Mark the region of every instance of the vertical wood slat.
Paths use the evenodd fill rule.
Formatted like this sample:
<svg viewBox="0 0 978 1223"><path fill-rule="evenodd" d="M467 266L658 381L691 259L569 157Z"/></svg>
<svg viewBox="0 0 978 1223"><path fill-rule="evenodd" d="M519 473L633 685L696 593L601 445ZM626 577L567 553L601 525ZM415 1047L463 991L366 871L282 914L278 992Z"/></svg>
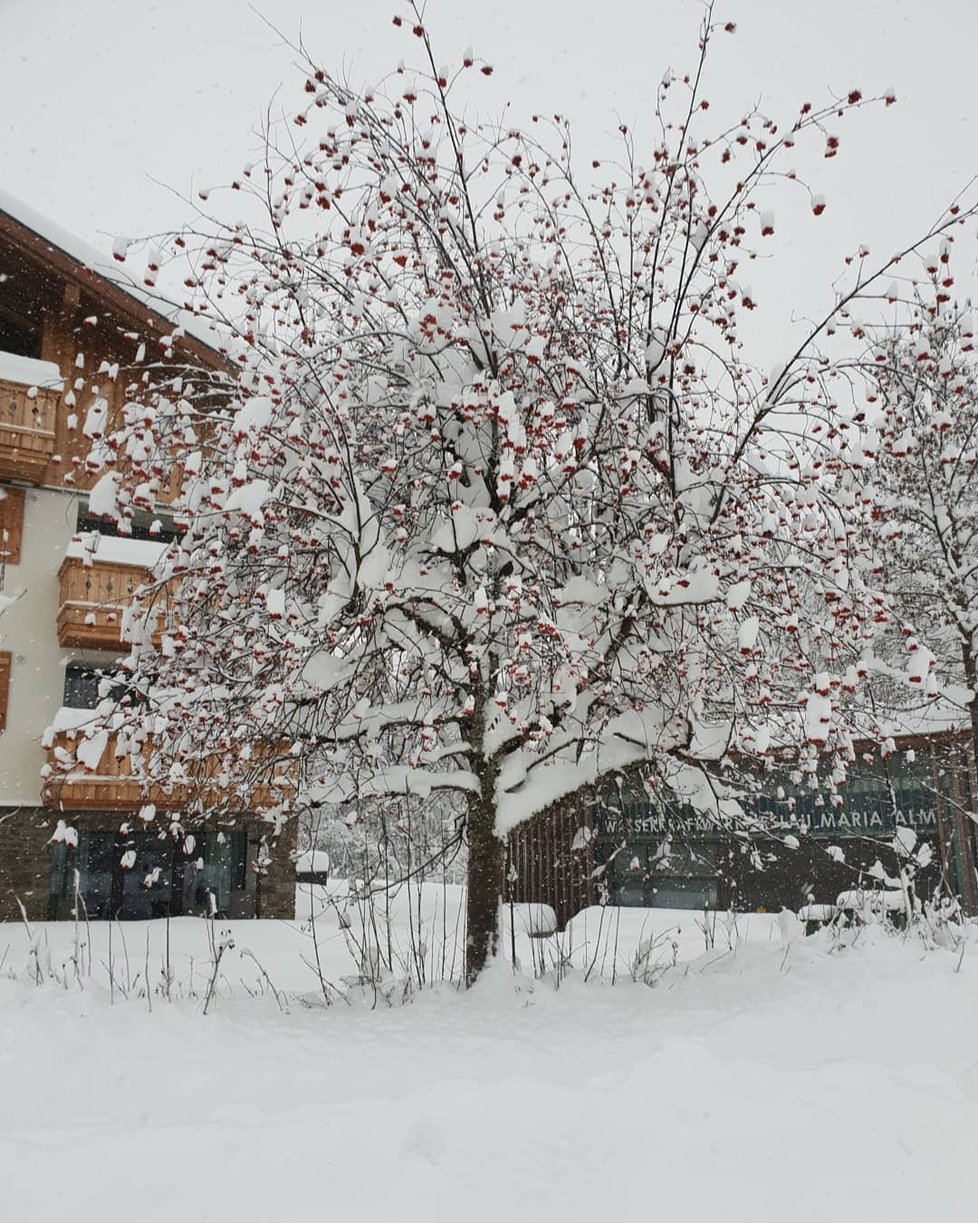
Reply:
<svg viewBox="0 0 978 1223"><path fill-rule="evenodd" d="M954 827L957 858L961 868L961 877L959 881L960 895L966 912L974 913L978 904L975 851L972 830L972 822L965 809L966 805L970 809L972 800L970 792L971 761L968 745L962 745L956 750L952 748L953 766L951 770L954 796ZM962 781L967 785L967 804Z"/></svg>
<svg viewBox="0 0 978 1223"><path fill-rule="evenodd" d="M0 732L6 729L9 705L9 695L12 661L12 653L8 651L0 651Z"/></svg>
<svg viewBox="0 0 978 1223"><path fill-rule="evenodd" d="M551 898L551 902L559 916L560 906L558 891L558 876L554 819L547 819L545 823L547 834L547 865L549 873L549 891Z"/></svg>
<svg viewBox="0 0 978 1223"><path fill-rule="evenodd" d="M964 831L963 850L968 878L968 885L966 891L966 906L971 914L978 912L978 839L975 822L972 816L978 796L978 776L976 772L975 745L973 736L968 736L961 749L964 760L963 776L967 787L968 797L968 812L961 811L961 820Z"/></svg>
<svg viewBox="0 0 978 1223"><path fill-rule="evenodd" d="M572 848L579 828L584 826L593 832L593 819L588 809L582 810L579 804L567 804L543 812L529 820L510 835L511 860L516 872L512 885L512 896L517 903L546 903L554 909L559 928L563 928L574 915L593 902L594 890L592 875L594 864L593 839L577 850Z"/></svg>

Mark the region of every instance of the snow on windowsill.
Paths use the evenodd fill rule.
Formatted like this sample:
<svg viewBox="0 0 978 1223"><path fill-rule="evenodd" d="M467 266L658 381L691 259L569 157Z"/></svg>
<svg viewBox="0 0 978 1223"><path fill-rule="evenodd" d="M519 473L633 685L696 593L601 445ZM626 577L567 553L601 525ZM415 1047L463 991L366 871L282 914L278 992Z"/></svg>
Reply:
<svg viewBox="0 0 978 1223"><path fill-rule="evenodd" d="M93 538L91 534L86 533L73 538L66 548L65 557L95 562L101 562L134 566L150 570L156 566L169 545L155 541L98 535Z"/></svg>
<svg viewBox="0 0 978 1223"><path fill-rule="evenodd" d="M0 351L0 380L32 388L53 390L59 393L63 390L63 382L59 368L54 362L34 359L7 352Z"/></svg>
<svg viewBox="0 0 978 1223"><path fill-rule="evenodd" d="M97 767L108 743L110 734L121 725L121 718L112 713L110 700L101 701L98 709L64 706L58 709L49 725L42 734L41 745L46 750L55 746L56 736L63 735L74 742L77 761L92 771Z"/></svg>
<svg viewBox="0 0 978 1223"><path fill-rule="evenodd" d="M49 729L53 734L76 732L95 722L98 716L98 711L88 708L62 707L57 710L51 723Z"/></svg>

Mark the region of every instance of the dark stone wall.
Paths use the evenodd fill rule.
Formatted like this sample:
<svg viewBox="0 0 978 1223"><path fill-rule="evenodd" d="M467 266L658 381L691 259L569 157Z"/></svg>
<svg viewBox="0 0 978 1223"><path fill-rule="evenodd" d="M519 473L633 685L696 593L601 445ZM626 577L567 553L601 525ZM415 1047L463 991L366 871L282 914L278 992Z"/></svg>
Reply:
<svg viewBox="0 0 978 1223"><path fill-rule="evenodd" d="M255 917L294 920L296 885L295 860L297 841L297 822L293 819L287 823L276 838L269 825L252 825L249 829L249 849L254 836L258 855L256 859L258 866L255 907Z"/></svg>
<svg viewBox="0 0 978 1223"><path fill-rule="evenodd" d="M47 846L58 820L52 812L39 808L0 808L0 921L19 921L21 916L18 900L22 903L30 920L43 920L47 915L49 887L50 851Z"/></svg>

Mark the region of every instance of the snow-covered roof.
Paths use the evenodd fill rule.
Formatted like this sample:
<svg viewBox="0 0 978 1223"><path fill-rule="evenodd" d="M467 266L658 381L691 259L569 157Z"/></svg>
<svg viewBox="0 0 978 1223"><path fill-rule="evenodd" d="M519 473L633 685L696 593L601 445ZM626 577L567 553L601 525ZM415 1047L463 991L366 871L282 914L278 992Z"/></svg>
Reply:
<svg viewBox="0 0 978 1223"><path fill-rule="evenodd" d="M939 696L928 702L888 711L882 721L882 731L895 739L907 736L924 736L941 735L963 731L970 725L970 693L962 687L953 685L947 687Z"/></svg>
<svg viewBox="0 0 978 1223"><path fill-rule="evenodd" d="M295 867L297 874L328 873L330 868L330 858L327 851L320 849L307 850L299 854L296 860Z"/></svg>
<svg viewBox="0 0 978 1223"><path fill-rule="evenodd" d="M148 308L159 317L161 323L176 327L217 353L221 337L213 323L175 307L164 298L133 278L112 255L97 250L0 187L0 211L52 247L58 250L79 266L79 270L89 270L129 296L138 304Z"/></svg>

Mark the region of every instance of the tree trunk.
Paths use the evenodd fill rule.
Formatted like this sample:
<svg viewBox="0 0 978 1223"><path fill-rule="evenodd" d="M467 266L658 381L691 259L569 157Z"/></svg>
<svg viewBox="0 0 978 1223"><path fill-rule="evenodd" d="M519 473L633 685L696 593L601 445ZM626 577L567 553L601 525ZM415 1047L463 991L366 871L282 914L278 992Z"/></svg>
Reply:
<svg viewBox="0 0 978 1223"><path fill-rule="evenodd" d="M495 832L495 807L491 796L495 784L490 784L481 795L474 795L469 799L468 817L467 929L465 975L466 985L471 986L497 952L499 941L499 906L503 894L505 878L505 845Z"/></svg>

